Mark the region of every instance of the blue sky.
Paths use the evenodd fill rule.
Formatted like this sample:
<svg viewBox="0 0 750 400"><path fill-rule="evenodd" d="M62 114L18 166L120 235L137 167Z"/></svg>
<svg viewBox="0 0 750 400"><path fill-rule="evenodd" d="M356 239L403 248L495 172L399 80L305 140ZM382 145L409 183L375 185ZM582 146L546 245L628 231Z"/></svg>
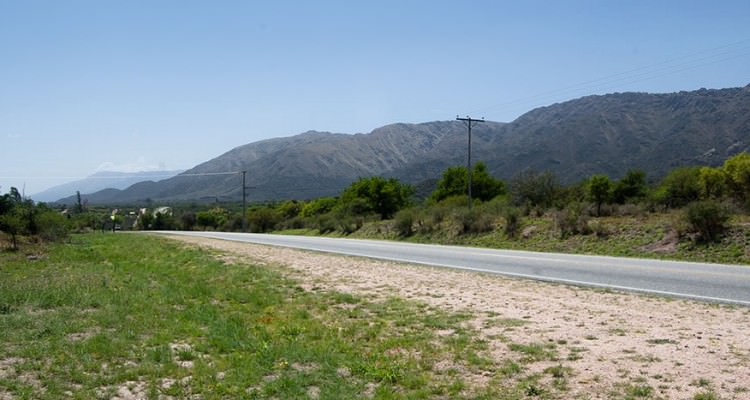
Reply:
<svg viewBox="0 0 750 400"><path fill-rule="evenodd" d="M287 136L310 130L360 134L389 123L449 120L460 114L507 122L536 107L592 94L628 91L662 92L743 86L750 84L750 3L746 1L338 1L66 1L0 0L0 192L25 185L27 195L104 169L125 170L189 168L240 145L272 137Z"/></svg>

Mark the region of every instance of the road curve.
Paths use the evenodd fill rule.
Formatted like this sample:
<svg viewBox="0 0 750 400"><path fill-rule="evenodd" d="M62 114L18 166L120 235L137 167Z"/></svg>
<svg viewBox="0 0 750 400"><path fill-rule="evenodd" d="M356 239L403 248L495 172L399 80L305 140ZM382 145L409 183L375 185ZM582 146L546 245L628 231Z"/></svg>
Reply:
<svg viewBox="0 0 750 400"><path fill-rule="evenodd" d="M490 249L371 240L239 233L164 231L163 234L195 236L294 248L349 255L478 271L551 282L638 292L716 302L750 306L750 266L667 261L601 256L593 256Z"/></svg>

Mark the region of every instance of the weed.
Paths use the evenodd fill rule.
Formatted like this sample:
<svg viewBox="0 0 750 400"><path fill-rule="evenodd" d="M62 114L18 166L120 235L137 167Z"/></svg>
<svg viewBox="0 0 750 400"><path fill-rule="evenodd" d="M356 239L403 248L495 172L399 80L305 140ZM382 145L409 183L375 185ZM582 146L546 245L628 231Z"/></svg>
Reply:
<svg viewBox="0 0 750 400"><path fill-rule="evenodd" d="M508 344L510 350L524 354L523 362L533 362L553 359L556 357L555 344L543 343L521 344L513 343Z"/></svg>
<svg viewBox="0 0 750 400"><path fill-rule="evenodd" d="M719 396L714 393L715 392L709 391L706 391L697 393L693 396L693 400L719 400Z"/></svg>
<svg viewBox="0 0 750 400"><path fill-rule="evenodd" d="M508 377L521 373L523 369L521 365L511 360L506 360L500 368L499 371L501 375Z"/></svg>
<svg viewBox="0 0 750 400"><path fill-rule="evenodd" d="M626 398L646 398L652 395L653 389L651 386L643 384L645 385L628 385L626 388Z"/></svg>
<svg viewBox="0 0 750 400"><path fill-rule="evenodd" d="M557 378L564 378L570 374L572 370L572 369L568 367L564 367L560 364L557 364L559 365L553 367L549 367L544 370L544 372L550 374L552 377Z"/></svg>

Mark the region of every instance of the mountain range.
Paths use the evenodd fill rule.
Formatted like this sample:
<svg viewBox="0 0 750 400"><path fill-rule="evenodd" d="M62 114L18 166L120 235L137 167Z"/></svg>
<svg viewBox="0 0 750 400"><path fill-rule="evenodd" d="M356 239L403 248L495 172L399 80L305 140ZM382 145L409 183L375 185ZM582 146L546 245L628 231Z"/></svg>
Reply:
<svg viewBox="0 0 750 400"><path fill-rule="evenodd" d="M136 183L149 179L159 180L169 178L183 172L183 170L166 170L164 171L119 172L113 171L99 171L85 178L55 186L38 193L32 195L32 198L37 201L48 202L53 202L64 197L75 197L76 192L83 194L89 194L108 189L113 189L120 190L125 189Z"/></svg>
<svg viewBox="0 0 750 400"><path fill-rule="evenodd" d="M472 159L484 161L495 176L506 180L525 169L552 170L563 183L571 183L594 174L605 174L616 180L631 168L643 169L651 179L658 179L675 167L687 165L718 165L731 155L750 150L750 85L742 88L708 89L662 94L636 93L619 93L589 96L535 109L508 123L489 122L475 123L472 127ZM292 136L261 141L240 146L169 179L137 183L123 190L107 190L85 195L90 203L120 203L152 201L204 201L241 199L242 189L241 171L247 171L248 196L251 201L311 198L336 195L347 185L359 177L376 175L394 177L413 184L436 180L445 168L466 163L467 128L462 121L438 121L416 124L397 123L380 127L367 134L347 134L311 131Z"/></svg>

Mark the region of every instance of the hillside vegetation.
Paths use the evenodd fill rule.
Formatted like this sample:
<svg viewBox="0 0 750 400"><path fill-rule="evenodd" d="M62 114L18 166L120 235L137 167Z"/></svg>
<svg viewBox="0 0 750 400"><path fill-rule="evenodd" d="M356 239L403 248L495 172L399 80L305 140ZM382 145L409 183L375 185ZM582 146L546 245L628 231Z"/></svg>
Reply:
<svg viewBox="0 0 750 400"><path fill-rule="evenodd" d="M126 229L242 231L244 221L247 231L293 234L345 236L558 252L664 258L711 262L750 264L750 153L741 153L727 159L720 167L697 166L672 169L659 183L650 184L644 171L630 170L620 180L610 180L606 175L595 175L569 185L563 185L554 173L527 170L506 181L492 177L484 163L477 163L472 170L473 201L470 208L466 192L468 176L466 167L451 167L445 170L434 191L425 199L415 199L413 187L394 178L371 177L359 179L335 197L324 197L307 201L293 200L252 205L244 216L237 204L204 206L185 204L128 217L124 212L115 216ZM96 218L91 210L72 214L70 218L73 230L97 229L107 225L110 215L101 211Z"/></svg>

